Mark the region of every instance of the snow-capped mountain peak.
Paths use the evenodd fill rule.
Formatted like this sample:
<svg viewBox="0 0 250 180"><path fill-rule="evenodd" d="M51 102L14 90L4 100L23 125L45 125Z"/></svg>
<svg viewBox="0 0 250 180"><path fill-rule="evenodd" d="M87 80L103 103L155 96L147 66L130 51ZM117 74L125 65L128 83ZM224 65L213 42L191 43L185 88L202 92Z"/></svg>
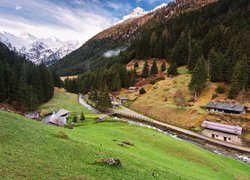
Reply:
<svg viewBox="0 0 250 180"><path fill-rule="evenodd" d="M167 6L169 4L165 3L162 3L162 4L154 8L152 11L155 11L162 8Z"/></svg>
<svg viewBox="0 0 250 180"><path fill-rule="evenodd" d="M66 41L62 41L55 37L43 38L39 38L35 36L28 33L23 33L19 36L6 32L0 32L0 41L4 43L9 49L17 51L20 55L25 55L27 59L37 64L39 64L43 62L48 65L60 59L79 47L79 42L76 40Z"/></svg>
<svg viewBox="0 0 250 180"><path fill-rule="evenodd" d="M143 11L145 10L140 7L138 7L136 8L135 9L131 11L130 15L133 16L140 16L145 14L147 12Z"/></svg>

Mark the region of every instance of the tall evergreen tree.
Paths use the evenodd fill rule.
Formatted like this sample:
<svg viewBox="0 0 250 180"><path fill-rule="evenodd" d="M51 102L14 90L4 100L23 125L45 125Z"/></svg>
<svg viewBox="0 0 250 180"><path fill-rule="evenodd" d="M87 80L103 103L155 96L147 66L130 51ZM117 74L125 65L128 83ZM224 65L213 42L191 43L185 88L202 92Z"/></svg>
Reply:
<svg viewBox="0 0 250 180"><path fill-rule="evenodd" d="M212 82L219 82L223 81L223 61L224 63L223 57L222 55L218 53L212 48L209 53L208 56L208 58L210 62L210 78Z"/></svg>
<svg viewBox="0 0 250 180"><path fill-rule="evenodd" d="M138 62L136 61L134 65L134 69L137 69L139 66Z"/></svg>
<svg viewBox="0 0 250 180"><path fill-rule="evenodd" d="M150 75L154 75L158 74L158 69L156 60L154 60L152 66L150 70Z"/></svg>
<svg viewBox="0 0 250 180"><path fill-rule="evenodd" d="M247 86L248 80L249 79L248 74L249 73L248 70L247 65L248 67L247 61L247 57L245 56L243 56L241 60L237 64L234 69L232 78L231 83L232 84L229 93L229 97L231 98L235 98L239 93L242 89L244 91Z"/></svg>
<svg viewBox="0 0 250 180"><path fill-rule="evenodd" d="M189 89L194 92L195 96L195 100L197 96L199 96L206 84L207 78L206 66L205 62L205 58L202 56L203 57L199 58L197 63L193 71L191 82L189 84Z"/></svg>
<svg viewBox="0 0 250 180"><path fill-rule="evenodd" d="M167 72L167 75L170 76L174 76L178 75L177 66L175 62L171 64Z"/></svg>
<svg viewBox="0 0 250 180"><path fill-rule="evenodd" d="M164 61L161 66L161 71L164 72L166 71L166 65L165 61Z"/></svg>
<svg viewBox="0 0 250 180"><path fill-rule="evenodd" d="M141 77L143 78L147 78L149 75L149 66L147 61L145 61L145 62L142 73Z"/></svg>
<svg viewBox="0 0 250 180"><path fill-rule="evenodd" d="M6 91L5 91L4 76L3 64L0 59L0 102L3 102L5 99Z"/></svg>

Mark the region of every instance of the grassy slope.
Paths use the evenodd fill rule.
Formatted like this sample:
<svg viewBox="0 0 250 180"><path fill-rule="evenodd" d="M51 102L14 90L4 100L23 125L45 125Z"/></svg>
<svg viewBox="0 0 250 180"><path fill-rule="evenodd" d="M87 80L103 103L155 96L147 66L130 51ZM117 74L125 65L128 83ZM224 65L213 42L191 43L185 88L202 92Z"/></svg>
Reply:
<svg viewBox="0 0 250 180"><path fill-rule="evenodd" d="M180 178L189 179L246 179L250 178L250 166L237 161L208 152L192 144L180 141L162 134L154 130L118 122L96 123L91 119L87 119L84 126L70 130L46 125L26 119L20 116L0 111L0 137L1 141L0 152L0 178L52 178L67 178L78 177L90 179L130 179L134 178L143 179L150 179L155 177L161 179L176 179ZM123 166L122 168L116 168L94 163L96 159L120 156ZM123 140L133 142L136 146L126 147L122 147L116 144ZM64 131L69 137L69 139L62 139L56 136L59 131Z"/></svg>
<svg viewBox="0 0 250 180"><path fill-rule="evenodd" d="M67 111L74 112L79 114L82 112L85 114L92 113L87 109L82 106L82 105L77 102L77 95L75 94L70 93L66 92L65 91L64 89L60 89L56 88L55 91L54 97L48 102L39 107L39 110L43 113L41 114L46 114L55 110L59 108L63 108L69 110Z"/></svg>
<svg viewBox="0 0 250 180"><path fill-rule="evenodd" d="M227 89L225 94L218 95L215 101L225 100L227 96L228 90L228 86L223 83L214 83L208 82L207 86L201 95L198 99L194 104L194 106L189 107L189 106L178 108L173 101L173 97L174 97L177 90L181 90L187 102L192 99L192 95L188 89L188 85L191 79L191 75L188 71L186 67L180 67L177 71L181 74L172 78L168 78L153 85L149 84L144 87L146 89L147 93L143 95L139 95L138 92L127 95L134 101L129 107L139 112L143 113L159 120L179 126L185 128L198 130L200 126L204 119L210 119L214 120L214 117L208 115L208 113L200 108L200 106L204 106L210 101L212 96L215 92L216 86L223 86ZM237 121L229 122L225 121L224 123L231 123L236 125L240 125L244 127L244 129L249 129L250 125L250 122L245 122ZM247 100L242 103L248 103L248 100Z"/></svg>

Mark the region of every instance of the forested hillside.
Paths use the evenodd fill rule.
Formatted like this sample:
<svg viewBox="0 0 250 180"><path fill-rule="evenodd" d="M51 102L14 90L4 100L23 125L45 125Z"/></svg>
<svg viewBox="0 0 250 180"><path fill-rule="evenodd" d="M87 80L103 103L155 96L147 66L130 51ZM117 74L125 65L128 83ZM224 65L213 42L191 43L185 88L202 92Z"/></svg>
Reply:
<svg viewBox="0 0 250 180"><path fill-rule="evenodd" d="M118 74L119 68L115 68L116 64L126 64L133 59L140 59L159 58L166 59L171 65L169 70L169 74L176 75L175 70L178 66L187 65L190 72L193 72L193 77L189 86L190 90L194 92L195 95L199 95L202 90L205 86L207 79L213 82L223 82L231 84L231 89L229 94L230 98L236 97L239 92L249 87L250 83L250 15L249 17L250 6L248 0L221 0L217 2L206 6L198 10L189 12L183 13L168 20L165 19L164 14L157 14L157 19L151 19L137 31L141 32L128 48L117 57L103 59L101 62L99 58L90 61L94 68L89 68L94 72L86 74L82 77L83 81L79 81L79 88L75 91L86 91L96 87L103 90L103 86L108 85L109 90L116 90L121 87L125 87L134 83L124 83L124 76ZM105 75L106 69L112 69L114 66L113 75L109 78ZM74 62L74 58L68 61L67 65L71 67L68 63ZM99 84L91 83L81 83L84 82L99 82ZM115 89L111 82L116 82ZM57 70L63 74L64 69ZM96 66L100 62L101 69ZM94 81L97 77L98 81Z"/></svg>
<svg viewBox="0 0 250 180"><path fill-rule="evenodd" d="M32 63L28 61L23 57L19 56L16 52L10 51L4 44L0 43L0 102L7 102L22 110L26 109L30 110L37 109L38 105L49 100L53 95L54 86L53 77L51 73L45 65L36 66Z"/></svg>

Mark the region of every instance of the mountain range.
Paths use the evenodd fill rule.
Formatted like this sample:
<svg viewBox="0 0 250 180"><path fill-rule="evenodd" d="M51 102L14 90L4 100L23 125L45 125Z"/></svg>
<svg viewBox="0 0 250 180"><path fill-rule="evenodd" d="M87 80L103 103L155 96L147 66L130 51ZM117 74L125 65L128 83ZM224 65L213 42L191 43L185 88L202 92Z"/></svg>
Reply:
<svg viewBox="0 0 250 180"><path fill-rule="evenodd" d="M23 55L29 60L37 64L45 63L46 65L50 65L54 63L55 62L79 47L79 42L76 40L66 41L62 41L55 37L41 38L39 38L35 36L28 33L25 33L19 36L6 32L0 32L0 41L4 43L9 49L18 52L18 54Z"/></svg>

